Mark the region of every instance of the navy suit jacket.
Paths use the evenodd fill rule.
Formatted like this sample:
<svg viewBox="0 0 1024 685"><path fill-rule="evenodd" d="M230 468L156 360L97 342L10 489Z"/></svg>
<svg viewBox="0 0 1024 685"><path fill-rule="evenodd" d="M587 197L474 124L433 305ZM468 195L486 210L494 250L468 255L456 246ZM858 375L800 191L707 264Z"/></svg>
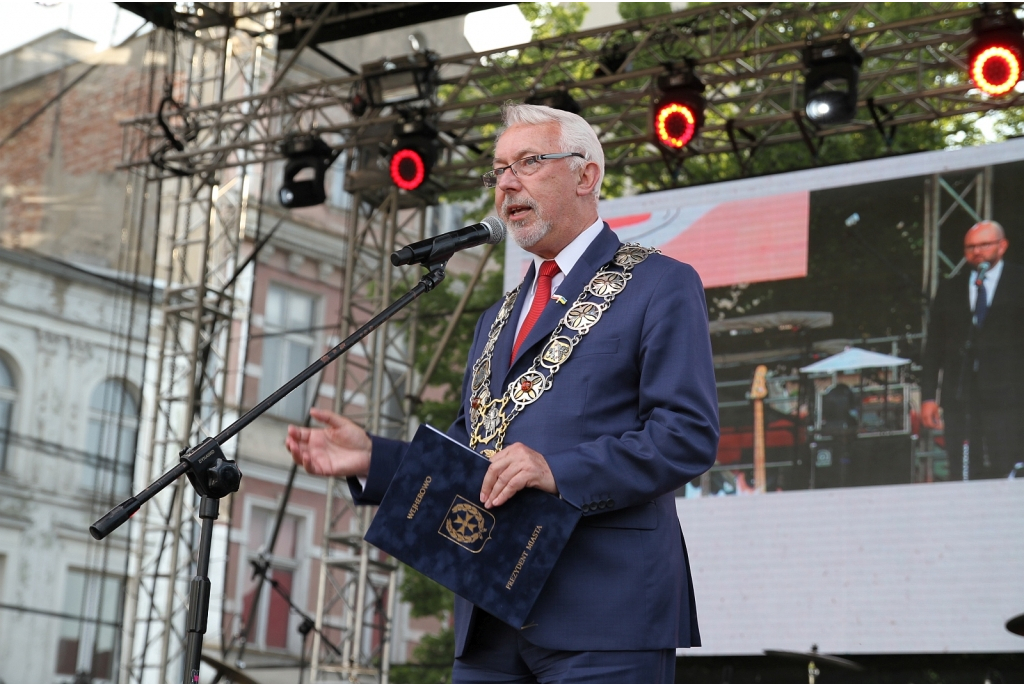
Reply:
<svg viewBox="0 0 1024 685"><path fill-rule="evenodd" d="M978 365L975 379L975 408L985 410L1024 406L1024 355L1020 352L1024 341L1024 268L1006 262L982 328L975 333L974 352ZM969 297L969 270L965 269L958 277L941 283L931 308L927 341L922 359L921 400L935 400L939 386L939 370L943 370L941 388L943 410L962 413L963 407L956 397L961 380L961 368L973 319Z"/></svg>
<svg viewBox="0 0 1024 685"><path fill-rule="evenodd" d="M545 648L563 650L644 650L699 646L700 642L687 554L675 508L674 491L707 470L715 460L718 438L717 399L704 293L698 274L689 266L655 253L634 268L632 280L576 348L543 396L512 421L504 445L521 442L545 456L562 497L584 513L520 632L527 641ZM523 298L518 299L508 324L499 337L492 361L492 396L501 397L508 383L527 370L553 329L598 269L610 261L621 242L606 225L557 289L568 304L550 301L509 369L510 356ZM353 483L353 493L362 504L379 502L401 460L405 443L374 437L370 473L364 489ZM455 599L456 656L462 656L478 612L467 600ZM480 316L471 350L469 368L481 353L500 302ZM447 434L468 445L469 371L463 383L463 407ZM524 283L531 284L535 273L531 266Z"/></svg>

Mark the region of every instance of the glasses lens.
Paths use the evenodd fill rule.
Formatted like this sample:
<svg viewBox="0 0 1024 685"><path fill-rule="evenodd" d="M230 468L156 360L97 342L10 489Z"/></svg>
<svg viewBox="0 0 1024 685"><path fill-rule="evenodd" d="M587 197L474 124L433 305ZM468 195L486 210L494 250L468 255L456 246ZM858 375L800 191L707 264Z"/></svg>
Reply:
<svg viewBox="0 0 1024 685"><path fill-rule="evenodd" d="M536 156L532 156L516 161L512 165L517 176L528 176L536 172L540 168L540 163Z"/></svg>

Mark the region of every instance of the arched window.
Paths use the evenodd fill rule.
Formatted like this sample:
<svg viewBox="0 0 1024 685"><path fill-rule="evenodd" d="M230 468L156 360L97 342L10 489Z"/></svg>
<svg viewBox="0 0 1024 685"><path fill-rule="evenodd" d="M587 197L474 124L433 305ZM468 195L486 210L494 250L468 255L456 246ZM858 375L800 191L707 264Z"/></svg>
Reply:
<svg viewBox="0 0 1024 685"><path fill-rule="evenodd" d="M13 373L4 360L0 357L0 472L6 469L7 454L13 428L13 415L16 396L16 387Z"/></svg>
<svg viewBox="0 0 1024 685"><path fill-rule="evenodd" d="M137 402L122 380L109 379L97 386L92 393L89 404L86 451L93 457L87 461L84 471L83 485L88 488L121 495L130 493L138 422Z"/></svg>

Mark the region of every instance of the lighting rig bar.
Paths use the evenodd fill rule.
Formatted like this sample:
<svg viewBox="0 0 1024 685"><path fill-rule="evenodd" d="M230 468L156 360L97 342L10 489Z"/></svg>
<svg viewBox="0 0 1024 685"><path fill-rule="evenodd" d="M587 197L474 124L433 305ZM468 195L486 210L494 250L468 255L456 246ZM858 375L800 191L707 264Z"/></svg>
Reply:
<svg viewBox="0 0 1024 685"><path fill-rule="evenodd" d="M788 144L807 145L814 152L823 138L877 129L883 133L901 125L1020 105L1020 93L990 99L974 89L967 68L973 21L989 10L957 3L910 3L902 5L905 18L886 21L873 3L810 4L803 7L728 3L693 8L670 14L523 44L493 54L473 53L434 59L436 91L418 109L434 119L441 148L432 174L439 187L454 190L479 187L479 173L489 167L493 135L503 101L521 101L543 89L564 88L599 132L609 169L666 163L665 157L654 145L650 109L658 96L657 79L685 61L707 89L704 127L675 159L735 153L742 163L762 147ZM168 152L164 159L207 172L238 164L237 152L245 148L247 162L279 159L278 146L287 136L316 130L335 150L378 146L385 151L403 112L394 106L370 107L359 118L351 114L351 102L364 77L356 75L283 86L266 93L183 109L195 136L183 152ZM817 127L803 116L803 54L810 41L836 41L848 36L863 57L859 83L857 117L838 126ZM147 165L149 149L163 138L154 117L146 116L126 122L143 133L124 166Z"/></svg>

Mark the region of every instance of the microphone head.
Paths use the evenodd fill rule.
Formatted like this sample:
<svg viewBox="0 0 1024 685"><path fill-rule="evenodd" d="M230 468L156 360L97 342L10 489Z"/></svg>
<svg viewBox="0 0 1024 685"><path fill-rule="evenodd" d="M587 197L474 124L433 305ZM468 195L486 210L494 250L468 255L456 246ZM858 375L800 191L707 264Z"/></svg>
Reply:
<svg viewBox="0 0 1024 685"><path fill-rule="evenodd" d="M982 274L987 272L991 268L991 264L986 261L979 264L977 271Z"/></svg>
<svg viewBox="0 0 1024 685"><path fill-rule="evenodd" d="M501 219L495 216L491 216L482 220L481 224L487 227L489 231L489 236L485 244L496 244L500 242L505 238L506 232L506 225Z"/></svg>

